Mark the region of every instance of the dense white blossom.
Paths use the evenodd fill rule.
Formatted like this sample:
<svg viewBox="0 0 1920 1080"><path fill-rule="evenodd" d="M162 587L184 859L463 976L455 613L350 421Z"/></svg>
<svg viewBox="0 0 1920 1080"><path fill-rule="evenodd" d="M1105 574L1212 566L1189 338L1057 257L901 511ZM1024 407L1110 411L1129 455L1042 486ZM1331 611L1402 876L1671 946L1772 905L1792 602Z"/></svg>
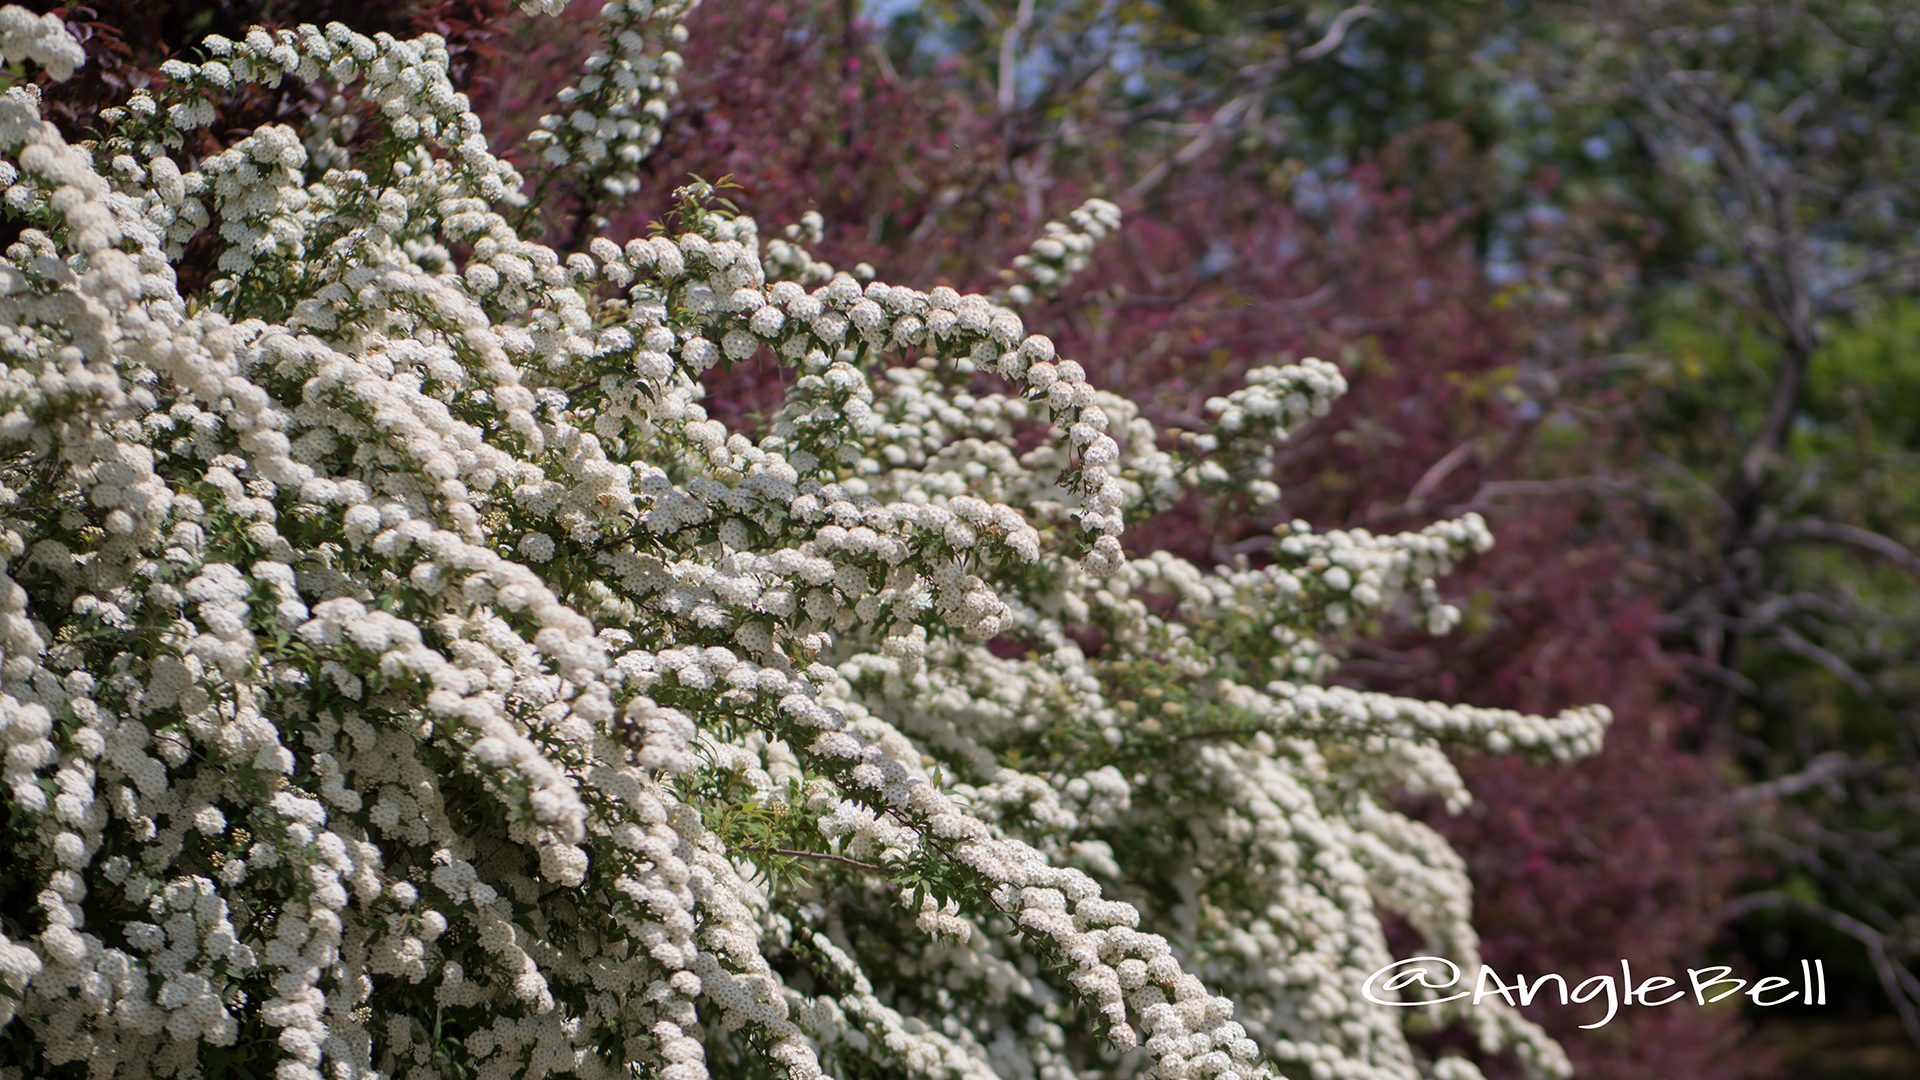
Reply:
<svg viewBox="0 0 1920 1080"><path fill-rule="evenodd" d="M1476 963L1467 877L1439 835L1394 809L1405 792L1468 799L1442 748L1514 749L1561 761L1597 748L1604 709L1535 717L1328 687L1349 626L1399 610L1440 631L1457 619L1434 580L1492 541L1477 516L1395 536L1281 526L1266 561L1211 568L1120 545L1126 523L1234 480L1271 512L1270 446L1344 390L1338 371L1315 359L1261 369L1177 447L994 298L862 280L811 259L817 218L763 243L756 224L683 191L682 232L553 251L510 224L524 178L493 155L432 34L406 42L330 23L216 39L102 117L99 143L69 147L24 88L0 97L1 202L20 235L0 256L0 776L8 824L0 986L11 1079L72 1065L96 1076L238 1074L282 1077L760 1076L1468 1078L1472 1065L1416 1051L1397 1013L1358 996L1367 973L1391 961L1382 916L1403 916L1428 953ZM617 192L657 136L687 4L621 0L604 8L609 40L550 127L548 169L589 165ZM356 151L336 107L301 130L269 124L196 159L181 134L211 121L211 95L291 78L375 103L378 153ZM762 431L731 431L701 406L705 371L769 354L792 369L784 402ZM1072 275L1118 213L1096 200L1015 262L1030 291ZM1441 1012L1540 1077L1566 1073L1560 1049L1509 1010ZM1 7L0 50L65 75L77 58L63 27ZM214 279L184 298L174 268L194 243L213 249Z"/></svg>
<svg viewBox="0 0 1920 1080"><path fill-rule="evenodd" d="M603 44L588 57L578 80L558 94L563 111L544 115L528 142L548 165L576 170L590 187L617 198L637 190L637 167L659 142L684 61L674 47L687 40L683 21L699 0L608 0L601 9Z"/></svg>
<svg viewBox="0 0 1920 1080"><path fill-rule="evenodd" d="M85 53L61 20L53 14L36 15L24 8L8 5L0 8L0 63L11 63L22 60L29 61L47 70L55 80L65 80L85 61Z"/></svg>

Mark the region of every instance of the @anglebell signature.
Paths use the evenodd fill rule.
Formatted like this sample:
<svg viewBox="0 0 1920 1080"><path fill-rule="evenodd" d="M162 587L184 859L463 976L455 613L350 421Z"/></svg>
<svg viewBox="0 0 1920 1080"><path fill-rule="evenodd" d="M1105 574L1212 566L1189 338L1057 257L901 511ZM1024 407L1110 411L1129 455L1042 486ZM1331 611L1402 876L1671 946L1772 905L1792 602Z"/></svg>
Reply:
<svg viewBox="0 0 1920 1080"><path fill-rule="evenodd" d="M1481 965L1469 989L1459 989L1465 980L1459 964L1440 956L1417 956L1393 962L1370 974L1361 988L1364 997L1375 1004L1400 1008L1430 1007L1458 1001L1474 1006L1495 998L1514 1008L1531 1004L1537 999L1568 1005L1604 1002L1605 1016L1592 1023L1579 1025L1584 1030L1606 1026L1626 1004L1657 1007L1690 999L1702 1007L1742 994L1760 1008L1793 1003L1821 1005L1828 1003L1823 960L1800 960L1800 980L1772 975L1753 980L1734 977L1732 967L1720 965L1687 969L1684 980L1663 976L1636 979L1629 961L1622 959L1619 974L1594 975L1574 984L1561 974L1512 977L1510 981L1489 966Z"/></svg>

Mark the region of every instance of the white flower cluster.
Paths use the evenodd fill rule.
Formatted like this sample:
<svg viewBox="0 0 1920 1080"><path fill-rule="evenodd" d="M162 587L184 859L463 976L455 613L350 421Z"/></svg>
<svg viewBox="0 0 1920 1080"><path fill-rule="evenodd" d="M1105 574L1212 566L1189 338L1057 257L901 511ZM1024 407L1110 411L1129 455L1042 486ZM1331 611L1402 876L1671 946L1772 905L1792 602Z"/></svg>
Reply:
<svg viewBox="0 0 1920 1080"><path fill-rule="evenodd" d="M591 191L617 198L633 193L638 187L637 167L659 142L677 86L676 77L684 62L674 47L684 43L688 35L683 21L699 0L608 0L601 10L604 44L587 58L579 81L560 92L559 101L568 111L544 115L528 143L550 167L576 169Z"/></svg>
<svg viewBox="0 0 1920 1080"><path fill-rule="evenodd" d="M36 15L21 7L8 5L0 9L0 64L9 64L24 60L44 68L55 80L66 80L85 61L85 53L61 20L53 14Z"/></svg>
<svg viewBox="0 0 1920 1080"><path fill-rule="evenodd" d="M801 220L785 227L780 235L766 242L765 265L767 279L776 281L789 280L808 285L819 285L834 277L834 267L812 256L809 246L819 244L824 236L825 218L817 211L810 210L802 215Z"/></svg>
<svg viewBox="0 0 1920 1080"><path fill-rule="evenodd" d="M1023 307L1037 298L1057 293L1087 266L1092 252L1098 243L1121 227L1121 210L1112 202L1096 197L1088 200L1069 214L1067 223L1049 221L1028 252L1014 258L1009 274L1014 280L1003 293L1003 302L1014 307Z"/></svg>
<svg viewBox="0 0 1920 1080"><path fill-rule="evenodd" d="M338 24L217 38L105 116L97 143L70 147L25 88L0 95L0 205L19 236L0 253L0 854L1 1075L372 1077L850 1076L1068 1078L1472 1078L1472 1064L1417 1049L1396 1013L1357 996L1367 973L1390 960L1382 914L1403 916L1429 953L1477 963L1463 863L1436 834L1392 808L1404 792L1468 797L1442 747L1510 748L1560 760L1597 747L1604 710L1541 718L1324 687L1352 616L1404 609L1447 625L1434 578L1491 540L1476 517L1399 536L1284 528L1265 563L1212 568L1120 547L1122 527L1210 481L1209 459L1259 452L1344 386L1317 360L1258 374L1193 446L1168 451L1134 403L1091 389L1082 368L992 298L855 280L804 258L820 223L803 222L769 266L756 225L683 190L682 232L559 252L515 230L521 178L492 156L436 38L366 37ZM375 130L340 139L335 108L302 129L267 125L198 160L179 138L237 86L282 78L376 102ZM760 430L730 430L703 409L707 371L762 354L791 369L782 406ZM1509 1011L1445 1014L1540 1077L1565 1074L1559 1048ZM16 40L37 21L0 7L6 54L56 67L72 57ZM683 9L625 4L623 33ZM193 256L206 284L183 296L175 269ZM1075 237L1114 224L1095 207Z"/></svg>
<svg viewBox="0 0 1920 1080"><path fill-rule="evenodd" d="M1281 492L1274 478L1276 465L1271 448L1294 428L1310 420L1327 415L1333 404L1349 387L1336 366L1317 358L1307 358L1297 363L1256 368L1248 373L1246 386L1223 397L1209 398L1204 407L1215 423L1214 430L1188 434L1187 445L1200 456L1190 478L1193 483L1215 491L1237 487L1247 492L1260 505L1278 502Z"/></svg>

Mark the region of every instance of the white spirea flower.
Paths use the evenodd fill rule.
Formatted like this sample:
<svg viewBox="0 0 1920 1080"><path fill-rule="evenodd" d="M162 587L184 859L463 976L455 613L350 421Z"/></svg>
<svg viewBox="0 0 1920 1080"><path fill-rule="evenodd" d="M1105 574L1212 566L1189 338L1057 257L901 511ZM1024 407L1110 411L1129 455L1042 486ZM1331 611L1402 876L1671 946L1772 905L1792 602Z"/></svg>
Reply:
<svg viewBox="0 0 1920 1080"><path fill-rule="evenodd" d="M36 15L24 8L13 5L0 6L0 64L26 60L43 67L54 80L65 81L85 60L84 50L58 17L51 14Z"/></svg>
<svg viewBox="0 0 1920 1080"><path fill-rule="evenodd" d="M1040 297L1058 293L1089 265L1090 255L1099 242L1117 230L1121 223L1121 211L1113 202L1100 198L1091 198L1070 213L1067 222L1050 221L1027 252L1015 258L1003 276L1011 280L999 298L1010 307L1022 307Z"/></svg>
<svg viewBox="0 0 1920 1080"><path fill-rule="evenodd" d="M602 45L586 59L582 76L558 95L564 110L545 115L528 142L550 168L574 173L586 189L617 198L638 189L637 167L659 143L684 60L673 47L686 39L683 21L700 0L609 0L601 9Z"/></svg>
<svg viewBox="0 0 1920 1080"><path fill-rule="evenodd" d="M1416 928L1423 953L1478 963L1464 864L1433 831L1391 809L1405 791L1468 801L1445 749L1514 750L1562 761L1598 748L1604 709L1535 717L1328 687L1339 624L1397 607L1442 632L1459 619L1435 580L1492 541L1474 515L1397 536L1284 527L1262 563L1211 568L1121 545L1127 523L1236 481L1270 505L1270 443L1324 411L1346 384L1317 359L1266 368L1208 407L1211 426L1169 450L1135 403L1102 391L1008 305L1073 275L1119 214L1095 199L1037 240L1004 298L896 285L813 261L817 214L764 244L753 220L701 206L682 233L555 251L518 231L523 178L493 154L434 34L405 41L333 23L214 38L104 119L97 145L69 147L23 89L0 95L0 207L17 234L0 261L0 782L12 823L0 854L26 878L0 941L0 1021L36 1070L198 1076L244 1037L252 1071L284 1077L475 1075L1219 1077L1454 1078L1466 1067L1421 1056L1393 1011L1357 996L1366 974L1390 961L1383 914ZM619 195L659 136L690 2L617 0L602 9L606 41L541 131L547 160ZM317 84L333 104L299 128L269 123L196 160L184 133L212 121L215 93L287 80ZM706 412L707 372L765 351L793 371L764 431L733 431ZM1536 1076L1564 1075L1566 1056L1515 1013L1438 1009ZM0 55L66 73L78 51L59 22L0 7ZM189 298L174 271L189 250L214 252L211 281Z"/></svg>

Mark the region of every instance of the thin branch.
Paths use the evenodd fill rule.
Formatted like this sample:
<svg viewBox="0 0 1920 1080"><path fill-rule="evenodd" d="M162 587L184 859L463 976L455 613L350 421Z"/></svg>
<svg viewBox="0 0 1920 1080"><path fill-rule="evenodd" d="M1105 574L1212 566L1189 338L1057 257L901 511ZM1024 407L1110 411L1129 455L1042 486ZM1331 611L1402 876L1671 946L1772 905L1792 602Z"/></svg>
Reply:
<svg viewBox="0 0 1920 1080"><path fill-rule="evenodd" d="M1363 19L1377 16L1379 12L1369 4L1361 4L1343 11L1332 21L1326 34L1320 41L1298 52L1295 58L1305 61L1316 60L1338 49L1343 43L1352 26Z"/></svg>
<svg viewBox="0 0 1920 1080"><path fill-rule="evenodd" d="M1920 576L1920 556L1894 539L1861 527L1839 522L1820 520L1801 520L1761 529L1754 536L1754 544L1787 543L1803 540L1848 545L1879 555L1908 573Z"/></svg>
<svg viewBox="0 0 1920 1080"><path fill-rule="evenodd" d="M1411 506L1423 506L1431 492L1472 455L1476 445L1471 439L1460 444L1437 461L1421 476L1404 501Z"/></svg>
<svg viewBox="0 0 1920 1080"><path fill-rule="evenodd" d="M739 849L744 852L759 854L768 854L785 857L831 862L871 872L888 873L888 868L882 865L863 861L839 854L772 847L744 847Z"/></svg>
<svg viewBox="0 0 1920 1080"><path fill-rule="evenodd" d="M1870 681L1842 657L1821 646L1788 627L1783 625L1774 627L1773 637L1786 651L1811 661L1833 676L1868 701L1880 702L1880 695Z"/></svg>
<svg viewBox="0 0 1920 1080"><path fill-rule="evenodd" d="M1761 783L1752 785L1732 793L1731 800L1738 805L1748 805L1784 798L1827 783L1859 770L1859 764L1841 751L1830 751L1814 757L1802 770Z"/></svg>
<svg viewBox="0 0 1920 1080"><path fill-rule="evenodd" d="M1787 910L1806 915L1855 940L1866 948L1884 989L1893 1002L1910 1039L1920 1044L1920 1010L1915 1007L1920 1000L1920 980L1909 970L1895 962L1888 934L1853 917L1822 905L1776 892L1767 892L1743 897L1729 905L1727 910L1730 920L1763 909Z"/></svg>
<svg viewBox="0 0 1920 1080"><path fill-rule="evenodd" d="M1170 175L1175 167L1189 164L1204 154L1218 137L1234 123L1253 103L1256 92L1250 90L1231 99L1219 107L1209 119L1197 136L1169 157L1158 162L1126 191L1127 197L1136 202L1143 199Z"/></svg>
<svg viewBox="0 0 1920 1080"><path fill-rule="evenodd" d="M1017 74L1020 39L1030 27L1033 15L1033 0L1019 0L1014 19L1002 31L1000 46L997 97L998 111L1004 116L1013 112L1017 101Z"/></svg>

